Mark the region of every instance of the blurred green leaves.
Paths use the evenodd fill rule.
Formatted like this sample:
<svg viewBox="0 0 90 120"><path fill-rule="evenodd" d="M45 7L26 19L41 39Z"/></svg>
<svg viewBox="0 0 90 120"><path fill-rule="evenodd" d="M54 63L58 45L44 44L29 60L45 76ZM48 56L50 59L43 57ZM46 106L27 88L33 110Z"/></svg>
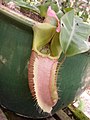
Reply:
<svg viewBox="0 0 90 120"><path fill-rule="evenodd" d="M14 0L14 1L16 4L17 5L25 9L27 9L35 12L40 13L39 9L34 5L29 3L30 2L26 2L22 0Z"/></svg>

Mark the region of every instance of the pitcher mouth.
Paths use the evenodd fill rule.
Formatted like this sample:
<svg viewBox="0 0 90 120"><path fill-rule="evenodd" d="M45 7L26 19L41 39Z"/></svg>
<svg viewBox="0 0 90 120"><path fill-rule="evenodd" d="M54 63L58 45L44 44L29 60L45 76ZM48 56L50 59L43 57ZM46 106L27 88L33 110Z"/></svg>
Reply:
<svg viewBox="0 0 90 120"><path fill-rule="evenodd" d="M42 23L44 24L40 23L38 23L33 27L34 33L34 37L32 50L36 51L38 54L44 57L47 57L53 59L57 59L59 58L62 51L60 45L59 38L59 34L60 33L56 32L56 27L47 23Z"/></svg>

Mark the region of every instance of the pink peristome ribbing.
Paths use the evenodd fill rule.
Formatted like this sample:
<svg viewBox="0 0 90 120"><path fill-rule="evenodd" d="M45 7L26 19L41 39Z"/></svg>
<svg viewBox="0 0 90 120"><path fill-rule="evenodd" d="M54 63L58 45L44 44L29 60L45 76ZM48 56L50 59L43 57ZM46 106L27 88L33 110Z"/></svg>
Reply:
<svg viewBox="0 0 90 120"><path fill-rule="evenodd" d="M51 6L49 6L47 12L47 16L53 17L57 20L58 24L57 28L56 29L57 32L60 32L60 22L54 10L51 9Z"/></svg>
<svg viewBox="0 0 90 120"><path fill-rule="evenodd" d="M56 103L58 101L54 101L52 98L52 93L53 95L52 90L49 89L53 88L49 86L53 84L49 83L52 82L51 77L52 79L51 75L53 74L51 74L53 66L53 64L55 64L56 63L57 65L57 60L51 60L51 59L47 57L44 57L37 55L37 53L33 51L32 52L29 65L28 69L28 73L29 85L32 95L35 96L35 97L40 108L45 112L46 112L50 113L52 109L52 108ZM53 91L53 92L57 92L55 91Z"/></svg>

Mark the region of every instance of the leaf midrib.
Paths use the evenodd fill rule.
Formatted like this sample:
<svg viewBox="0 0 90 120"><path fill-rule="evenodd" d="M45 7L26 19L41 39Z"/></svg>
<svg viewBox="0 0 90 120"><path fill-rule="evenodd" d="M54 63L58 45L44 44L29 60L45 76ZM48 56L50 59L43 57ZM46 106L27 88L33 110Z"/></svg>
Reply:
<svg viewBox="0 0 90 120"><path fill-rule="evenodd" d="M75 19L73 19L73 26L71 27L70 25L72 32L71 33L68 41L69 41L67 44L65 52L66 51L67 51L68 48L70 44L72 39L75 32ZM69 31L68 34L70 33Z"/></svg>

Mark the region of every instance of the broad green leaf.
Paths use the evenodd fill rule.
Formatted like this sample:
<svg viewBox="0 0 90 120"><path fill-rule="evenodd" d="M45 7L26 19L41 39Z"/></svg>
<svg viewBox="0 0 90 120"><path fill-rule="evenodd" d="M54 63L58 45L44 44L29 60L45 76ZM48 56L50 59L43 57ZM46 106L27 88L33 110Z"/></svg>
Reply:
<svg viewBox="0 0 90 120"><path fill-rule="evenodd" d="M88 38L90 34L90 25L86 23L83 22L82 19L79 18L74 16L74 10L72 10L70 11L64 15L61 19L61 26L60 41L63 52L67 55L65 56L71 56L85 52L89 50L90 48L88 40Z"/></svg>

